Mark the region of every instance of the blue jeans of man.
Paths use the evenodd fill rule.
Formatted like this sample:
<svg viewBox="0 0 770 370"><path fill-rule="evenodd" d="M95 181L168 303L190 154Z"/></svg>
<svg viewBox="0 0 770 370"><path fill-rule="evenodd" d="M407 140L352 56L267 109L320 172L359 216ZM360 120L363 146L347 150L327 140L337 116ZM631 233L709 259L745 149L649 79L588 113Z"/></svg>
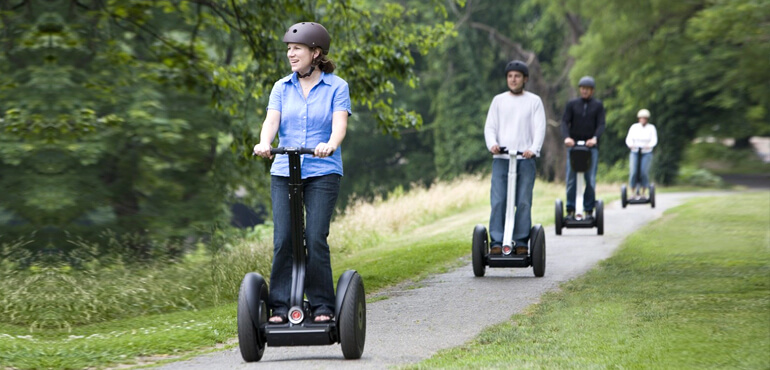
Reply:
<svg viewBox="0 0 770 370"><path fill-rule="evenodd" d="M629 184L631 189L633 190L640 186L643 188L649 188L649 172L653 158L652 152L646 153L641 153L641 173L638 179L636 174L639 170L639 152L630 152L630 169Z"/></svg>
<svg viewBox="0 0 770 370"><path fill-rule="evenodd" d="M315 315L335 313L335 297L330 259L330 253L327 241L331 219L339 192L341 175L336 174L320 176L303 179L303 195L306 214L305 221L305 234L307 250L305 285L306 296ZM274 227L274 252L269 294L269 305L274 314L286 314L290 305L293 253L291 235L291 219L289 195L289 177L271 176L271 192Z"/></svg>
<svg viewBox="0 0 770 370"><path fill-rule="evenodd" d="M534 158L517 160L517 171L516 192L515 196L516 208L514 220L514 232L512 237L516 244L526 246L529 236L531 225L531 209L536 172L536 163ZM501 246L503 242L507 196L509 160L505 159L495 158L492 165L491 196L491 210L489 230L490 230L491 246Z"/></svg>
<svg viewBox="0 0 770 370"><path fill-rule="evenodd" d="M591 158L591 165L588 171L584 173L585 187L583 198L583 208L586 213L591 213L595 205L595 196L596 176L598 164L598 148L594 147L590 148ZM567 202L566 207L568 212L573 212L576 210L577 174L572 168L570 160L570 155L572 148L568 148L567 153L567 162L566 166L567 182L567 192L566 190Z"/></svg>

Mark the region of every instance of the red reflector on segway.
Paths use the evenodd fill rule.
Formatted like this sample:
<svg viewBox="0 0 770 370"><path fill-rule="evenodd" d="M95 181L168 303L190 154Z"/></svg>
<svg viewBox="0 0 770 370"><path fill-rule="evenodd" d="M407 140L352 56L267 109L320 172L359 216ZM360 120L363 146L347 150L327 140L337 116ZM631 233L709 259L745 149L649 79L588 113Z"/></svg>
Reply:
<svg viewBox="0 0 770 370"><path fill-rule="evenodd" d="M512 251L512 247L510 246L504 246L502 250L502 253L505 255L510 255Z"/></svg>
<svg viewBox="0 0 770 370"><path fill-rule="evenodd" d="M289 321L293 324L298 324L302 322L304 318L304 315L303 311L299 308L291 308L289 312Z"/></svg>

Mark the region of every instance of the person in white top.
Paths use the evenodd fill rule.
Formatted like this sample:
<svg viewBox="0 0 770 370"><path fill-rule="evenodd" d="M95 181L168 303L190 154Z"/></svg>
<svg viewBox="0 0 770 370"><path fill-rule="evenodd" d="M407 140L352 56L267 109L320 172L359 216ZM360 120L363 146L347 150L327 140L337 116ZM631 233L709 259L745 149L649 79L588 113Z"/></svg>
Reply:
<svg viewBox="0 0 770 370"><path fill-rule="evenodd" d="M491 209L490 222L491 254L501 254L505 220L509 156L501 153L501 148L506 148L511 155L521 151L523 159L517 159L516 209L515 213L513 241L515 254L528 254L527 244L531 225L531 213L532 197L536 174L535 158L539 155L545 137L546 121L543 103L537 95L524 90L529 75L528 66L523 61L515 60L508 63L505 69L505 74L509 90L494 97L488 111L484 130L486 146L493 155L491 194Z"/></svg>
<svg viewBox="0 0 770 370"><path fill-rule="evenodd" d="M653 158L653 149L657 144L658 140L655 126L649 123L650 113L648 109L641 109L637 115L639 122L632 125L629 130L626 139L626 144L630 150L630 167L629 184L630 188L635 190L637 199L643 196L649 187L649 172ZM637 172L640 172L640 178L637 178ZM641 172L637 167L641 165Z"/></svg>

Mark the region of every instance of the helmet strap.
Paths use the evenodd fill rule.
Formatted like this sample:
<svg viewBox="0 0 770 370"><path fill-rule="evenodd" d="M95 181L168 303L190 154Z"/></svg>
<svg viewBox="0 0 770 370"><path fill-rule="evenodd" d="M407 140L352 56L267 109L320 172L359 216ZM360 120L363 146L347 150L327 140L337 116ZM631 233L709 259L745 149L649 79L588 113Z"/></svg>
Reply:
<svg viewBox="0 0 770 370"><path fill-rule="evenodd" d="M297 72L299 78L304 78L308 77L314 72L315 68L315 64L312 64L308 72L304 74L299 74L301 73Z"/></svg>

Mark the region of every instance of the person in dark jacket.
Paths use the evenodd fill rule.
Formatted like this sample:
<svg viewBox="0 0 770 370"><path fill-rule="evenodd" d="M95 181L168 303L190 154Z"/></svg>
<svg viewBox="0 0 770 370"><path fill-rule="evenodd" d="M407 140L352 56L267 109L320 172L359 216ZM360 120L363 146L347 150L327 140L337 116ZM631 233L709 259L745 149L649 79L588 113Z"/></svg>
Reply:
<svg viewBox="0 0 770 370"><path fill-rule="evenodd" d="M591 218L595 203L595 197L596 175L598 163L598 142L605 129L605 110L603 104L600 100L593 98L595 86L595 80L589 76L584 76L578 82L580 97L569 101L566 106L561 125L562 134L567 151L566 179L567 183L567 206L568 217L573 218L577 217ZM585 141L591 152L591 167L585 174L585 190L583 198L583 207L586 215L575 215L576 203L576 174L571 167L569 154L578 141Z"/></svg>

